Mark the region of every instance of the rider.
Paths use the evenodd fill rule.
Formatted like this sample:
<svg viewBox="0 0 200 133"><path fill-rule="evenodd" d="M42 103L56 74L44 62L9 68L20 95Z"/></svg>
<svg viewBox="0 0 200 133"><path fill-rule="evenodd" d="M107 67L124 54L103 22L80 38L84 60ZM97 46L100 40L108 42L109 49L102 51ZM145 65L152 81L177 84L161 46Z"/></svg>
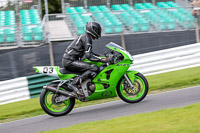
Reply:
<svg viewBox="0 0 200 133"><path fill-rule="evenodd" d="M97 74L99 72L99 68L96 65L88 63L81 61L82 57L85 56L85 58L86 58L91 61L98 62L106 63L111 61L111 59L109 58L103 58L99 57L99 55L92 52L92 40L97 39L101 37L101 27L99 23L95 22L87 22L85 28L85 33L84 33L75 39L67 48L63 56L62 63L65 69L76 72L82 72L82 74L76 77L73 81L69 86L69 88L75 91L78 95L83 96L85 95L78 89L78 84L89 78L94 78Z"/></svg>

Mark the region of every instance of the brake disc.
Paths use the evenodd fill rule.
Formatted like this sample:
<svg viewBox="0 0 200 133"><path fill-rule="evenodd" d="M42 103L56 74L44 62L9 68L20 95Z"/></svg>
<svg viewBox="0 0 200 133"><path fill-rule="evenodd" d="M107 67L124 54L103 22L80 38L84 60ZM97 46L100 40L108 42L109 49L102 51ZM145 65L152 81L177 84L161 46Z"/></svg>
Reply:
<svg viewBox="0 0 200 133"><path fill-rule="evenodd" d="M137 95L140 91L141 88L139 82L137 81L135 81L134 88L133 89L129 86L127 82L125 81L124 89L128 95Z"/></svg>

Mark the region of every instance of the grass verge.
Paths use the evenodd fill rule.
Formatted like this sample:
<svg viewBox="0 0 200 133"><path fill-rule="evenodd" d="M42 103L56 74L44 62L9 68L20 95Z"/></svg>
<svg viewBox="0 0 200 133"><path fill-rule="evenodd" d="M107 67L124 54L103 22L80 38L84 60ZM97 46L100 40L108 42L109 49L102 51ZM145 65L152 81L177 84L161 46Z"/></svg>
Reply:
<svg viewBox="0 0 200 133"><path fill-rule="evenodd" d="M200 85L200 67L196 67L194 68L184 69L182 70L171 72L160 74L155 75L147 76L147 79L149 83L150 89L150 93L156 93L168 90L172 90L177 89L194 86ZM12 103L11 103L4 105L0 105L0 123L12 121L25 118L36 116L40 115L45 114L41 108L39 104L39 98L35 98L33 99L28 100ZM87 102L83 102L77 101L75 107L76 108L91 105L108 102L118 100L120 98L116 97L112 98L99 100Z"/></svg>
<svg viewBox="0 0 200 133"><path fill-rule="evenodd" d="M80 133L80 131L83 131L87 133L119 133L131 133L135 132L140 133L196 133L200 132L200 120L199 122L200 114L199 112L200 108L200 103L196 104L195 104L181 108L167 109L155 112L139 114L124 117L116 118L109 120L90 122L80 124L66 128L59 129L46 132L44 133L65 133L69 132L74 133Z"/></svg>

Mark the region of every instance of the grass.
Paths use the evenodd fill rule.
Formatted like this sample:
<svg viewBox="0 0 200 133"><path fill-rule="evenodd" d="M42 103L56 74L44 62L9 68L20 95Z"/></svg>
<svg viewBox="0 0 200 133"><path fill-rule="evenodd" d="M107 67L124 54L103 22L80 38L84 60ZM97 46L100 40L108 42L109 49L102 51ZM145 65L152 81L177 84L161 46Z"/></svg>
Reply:
<svg viewBox="0 0 200 133"><path fill-rule="evenodd" d="M109 120L107 120L91 122L80 124L66 128L58 129L45 132L46 133L65 133L69 132L74 133L80 133L80 131L83 131L87 133L119 133L131 133L135 132L140 133L199 133L200 131L200 119L199 121L200 115L199 111L200 109L200 103L196 104L195 104L181 108L167 109L159 111L148 113L138 114L124 117L116 118Z"/></svg>
<svg viewBox="0 0 200 133"><path fill-rule="evenodd" d="M172 90L177 89L194 86L200 85L200 67L195 67L197 68L191 68L177 71L160 74L155 75L147 76L147 80L148 80L150 88L150 93L156 93L164 91ZM35 99L31 99L23 101L12 103L11 103L4 105L0 105L0 123L2 123L16 120L31 117L40 115L45 114L41 108L39 104L39 98L33 98ZM87 102L83 102L77 101L76 102L75 108L102 103L108 102L111 101L119 100L119 97L114 97L116 98L112 98L99 100Z"/></svg>

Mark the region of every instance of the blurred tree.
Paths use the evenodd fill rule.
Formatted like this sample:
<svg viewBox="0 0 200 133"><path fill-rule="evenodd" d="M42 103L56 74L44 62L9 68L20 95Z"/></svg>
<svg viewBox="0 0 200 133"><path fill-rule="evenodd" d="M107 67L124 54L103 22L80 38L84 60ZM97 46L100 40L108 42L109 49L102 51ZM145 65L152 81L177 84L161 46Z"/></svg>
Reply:
<svg viewBox="0 0 200 133"><path fill-rule="evenodd" d="M14 10L15 8L15 7L14 3L9 0L7 4L1 6L0 9L1 11ZM2 3L3 5L3 2Z"/></svg>
<svg viewBox="0 0 200 133"><path fill-rule="evenodd" d="M48 0L48 6L49 14L56 13L61 13L62 12L61 5L61 0ZM43 16L45 13L45 7L44 0L42 0L42 8Z"/></svg>

